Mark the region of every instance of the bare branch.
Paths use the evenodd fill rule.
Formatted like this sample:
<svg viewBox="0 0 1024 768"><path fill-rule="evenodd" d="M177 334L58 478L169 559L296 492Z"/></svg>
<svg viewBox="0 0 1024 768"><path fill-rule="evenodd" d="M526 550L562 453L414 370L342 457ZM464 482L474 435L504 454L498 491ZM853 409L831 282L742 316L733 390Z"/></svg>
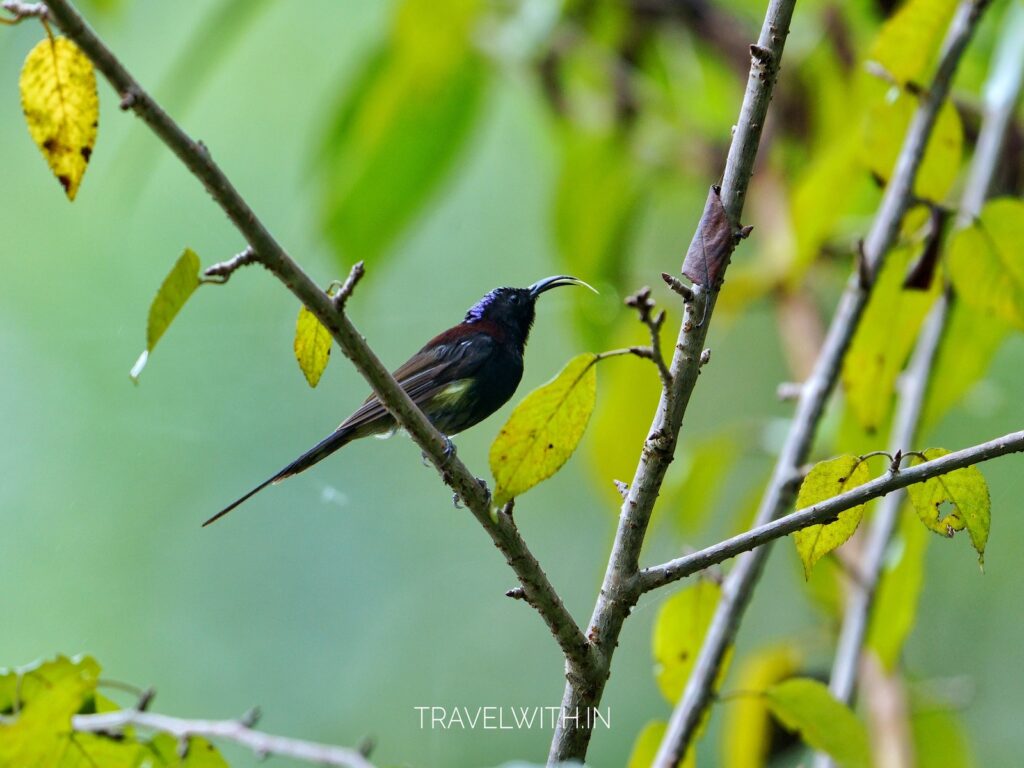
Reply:
<svg viewBox="0 0 1024 768"><path fill-rule="evenodd" d="M683 298L685 302L693 301L693 290L679 279L666 272L662 272L661 277L672 290Z"/></svg>
<svg viewBox="0 0 1024 768"><path fill-rule="evenodd" d="M250 726L254 725L251 715L235 720L190 720L136 710L120 710L112 712L73 716L71 724L75 732L120 734L127 728L134 727L167 734L182 739L195 736L230 741L250 749L259 757L274 756L287 757L311 763L339 768L373 768L372 764L357 750L273 735L255 730Z"/></svg>
<svg viewBox="0 0 1024 768"><path fill-rule="evenodd" d="M877 478L843 494L760 525L699 551L641 571L639 578L640 592L648 592L687 577L743 553L762 548L765 544L812 525L824 524L834 521L841 512L910 485L959 469L1009 454L1024 451L1024 431L1018 431L972 447Z"/></svg>
<svg viewBox="0 0 1024 768"><path fill-rule="evenodd" d="M842 361L866 305L869 288L896 236L912 196L914 180L941 106L949 90L952 77L987 0L962 0L950 25L931 86L912 118L892 177L862 249L862 257L841 298L813 372L801 389L791 429L783 446L755 521L760 526L778 517L792 503L797 468L805 462L826 403L838 377ZM763 546L743 556L726 578L722 596L680 701L675 708L654 764L659 767L677 765L685 754L705 710L711 700L725 653L732 645L742 617L771 548Z"/></svg>
<svg viewBox="0 0 1024 768"><path fill-rule="evenodd" d="M724 210L728 237L716 247L714 276L708 267L709 281L679 292L680 281L664 277L665 281L684 296L684 314L668 370L672 384L663 390L635 472L621 506L617 532L587 633L597 656L598 668L582 679L568 675L562 702L562 712L578 712L599 705L622 627L639 595L639 557L655 502L674 454L681 424L703 362L704 344L723 271L728 265L730 252L742 235L739 220L789 28L795 0L771 0L757 43L758 55L752 55L746 91L729 152L721 191L713 189L708 204L716 210ZM549 754L549 762L584 759L592 732L588 725L575 718L559 718ZM705 220L703 216L694 233L687 255L694 253L704 257Z"/></svg>
<svg viewBox="0 0 1024 768"><path fill-rule="evenodd" d="M492 539L518 577L531 605L538 611L561 648L573 677L592 672L596 661L585 637L509 518L490 516L490 492L449 448L449 441L435 428L388 371L352 323L279 244L216 163L203 143L192 139L137 82L67 0L47 0L50 18L85 54L122 97L122 105L134 111L198 179L253 249L259 262L275 275L322 323L392 415L408 433Z"/></svg>

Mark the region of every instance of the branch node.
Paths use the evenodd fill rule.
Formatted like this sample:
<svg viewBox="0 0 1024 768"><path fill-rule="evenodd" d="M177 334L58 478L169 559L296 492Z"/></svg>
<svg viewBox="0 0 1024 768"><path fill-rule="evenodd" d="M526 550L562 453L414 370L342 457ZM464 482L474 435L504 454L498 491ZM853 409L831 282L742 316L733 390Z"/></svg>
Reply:
<svg viewBox="0 0 1024 768"><path fill-rule="evenodd" d="M342 312L348 300L351 296L356 286L365 274L364 261L359 261L354 264L351 269L348 276L337 293L333 296L332 300L337 311Z"/></svg>
<svg viewBox="0 0 1024 768"><path fill-rule="evenodd" d="M252 246L247 246L245 249L230 259L213 265L205 270L203 274L206 282L222 284L227 282L231 275L237 270L242 267L256 262L258 258L255 251Z"/></svg>
<svg viewBox="0 0 1024 768"><path fill-rule="evenodd" d="M711 359L712 352L710 348L706 348L701 352L700 359L700 366L702 367L709 363Z"/></svg>
<svg viewBox="0 0 1024 768"><path fill-rule="evenodd" d="M0 19L0 22L10 25L17 24L27 18L38 18L44 22L49 19L49 11L45 3L32 3L16 2L11 0L2 3L2 8L13 15L13 19Z"/></svg>
<svg viewBox="0 0 1024 768"><path fill-rule="evenodd" d="M683 298L684 302L688 303L694 300L694 294L692 289L677 278L666 272L661 273L662 278L665 282L672 290Z"/></svg>
<svg viewBox="0 0 1024 768"><path fill-rule="evenodd" d="M262 716L262 712L258 706L253 706L238 719L240 725L245 728L250 729L256 726Z"/></svg>
<svg viewBox="0 0 1024 768"><path fill-rule="evenodd" d="M629 485L621 480L615 479L613 482L616 488L623 499L627 498L629 491Z"/></svg>
<svg viewBox="0 0 1024 768"><path fill-rule="evenodd" d="M127 111L134 107L138 100L138 92L134 88L130 87L122 94L119 104L119 108L123 111Z"/></svg>
<svg viewBox="0 0 1024 768"><path fill-rule="evenodd" d="M660 345L660 332L666 316L664 310L655 315L651 314L656 304L651 297L651 290L649 286L645 286L625 299L625 305L637 310L641 322L648 328L651 340L651 344L649 350L637 347L631 348L631 352L642 357L649 357L655 364L665 389L670 389L672 382L672 376L662 356Z"/></svg>
<svg viewBox="0 0 1024 768"><path fill-rule="evenodd" d="M138 699L135 707L137 711L143 712L147 711L156 695L156 690L151 687L142 691Z"/></svg>
<svg viewBox="0 0 1024 768"><path fill-rule="evenodd" d="M524 588L520 586L512 588L506 591L505 595L510 598L516 600L526 600L526 593Z"/></svg>
<svg viewBox="0 0 1024 768"><path fill-rule="evenodd" d="M734 236L737 241L743 240L748 238L754 228L753 225L746 225L738 228L736 231Z"/></svg>

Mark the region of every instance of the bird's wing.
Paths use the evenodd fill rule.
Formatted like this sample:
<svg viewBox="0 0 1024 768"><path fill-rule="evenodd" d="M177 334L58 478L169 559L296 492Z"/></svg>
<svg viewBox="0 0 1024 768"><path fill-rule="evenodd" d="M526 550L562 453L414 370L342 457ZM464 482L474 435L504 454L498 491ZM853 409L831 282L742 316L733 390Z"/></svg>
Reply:
<svg viewBox="0 0 1024 768"><path fill-rule="evenodd" d="M452 383L472 376L490 355L496 342L489 334L475 333L439 343L432 342L393 372L393 376L417 406L421 407ZM372 392L361 406L342 423L339 428L358 428L383 416L388 412Z"/></svg>

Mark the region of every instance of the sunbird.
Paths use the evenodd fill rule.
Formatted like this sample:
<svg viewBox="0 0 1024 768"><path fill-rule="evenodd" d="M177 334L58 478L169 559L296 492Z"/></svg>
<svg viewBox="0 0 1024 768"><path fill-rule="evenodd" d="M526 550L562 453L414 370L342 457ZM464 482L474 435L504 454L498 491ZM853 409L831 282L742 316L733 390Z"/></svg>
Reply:
<svg viewBox="0 0 1024 768"><path fill-rule="evenodd" d="M468 310L462 322L436 336L393 373L394 378L440 432L451 437L477 424L492 414L512 397L523 376L525 346L534 320L537 297L553 288L570 285L591 286L575 277L560 275L543 279L526 288L499 287L486 294ZM396 429L396 421L374 394L370 394L362 405L321 442L266 480L204 522L204 526L213 523L266 487L302 472L354 440L369 436L386 436Z"/></svg>

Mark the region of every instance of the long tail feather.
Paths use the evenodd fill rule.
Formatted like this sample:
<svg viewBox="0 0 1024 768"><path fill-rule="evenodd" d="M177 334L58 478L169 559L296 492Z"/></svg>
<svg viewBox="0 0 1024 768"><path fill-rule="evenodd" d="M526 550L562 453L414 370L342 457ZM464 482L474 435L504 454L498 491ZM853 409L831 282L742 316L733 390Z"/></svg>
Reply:
<svg viewBox="0 0 1024 768"><path fill-rule="evenodd" d="M280 482L309 468L350 442L356 437L354 428L342 427L337 430L277 473L260 484L204 522L203 527L207 526L218 520L246 501L254 495L268 486Z"/></svg>

